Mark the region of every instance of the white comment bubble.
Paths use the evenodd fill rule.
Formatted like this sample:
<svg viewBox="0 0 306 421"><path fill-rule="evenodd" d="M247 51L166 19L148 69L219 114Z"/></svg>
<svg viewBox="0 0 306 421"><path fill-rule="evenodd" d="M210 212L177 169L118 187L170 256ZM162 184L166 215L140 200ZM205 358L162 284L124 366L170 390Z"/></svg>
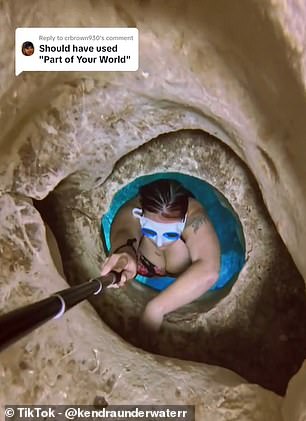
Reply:
<svg viewBox="0 0 306 421"><path fill-rule="evenodd" d="M137 28L17 28L15 34L15 74L17 76L24 71L137 71L139 66L139 37Z"/></svg>

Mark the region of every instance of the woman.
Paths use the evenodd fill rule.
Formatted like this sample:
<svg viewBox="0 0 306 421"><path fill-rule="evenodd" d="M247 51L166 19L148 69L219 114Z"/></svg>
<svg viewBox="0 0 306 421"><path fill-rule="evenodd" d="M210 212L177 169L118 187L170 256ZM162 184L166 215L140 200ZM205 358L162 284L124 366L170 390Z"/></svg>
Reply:
<svg viewBox="0 0 306 421"><path fill-rule="evenodd" d="M29 56L33 55L34 51L34 46L32 42L26 41L28 42L24 42L22 46L22 52L25 56Z"/></svg>
<svg viewBox="0 0 306 421"><path fill-rule="evenodd" d="M105 275L113 270L121 273L119 287L123 286L126 281L135 277L137 273L149 277L163 276L168 275L176 277L176 281L149 302L146 306L142 316L142 323L148 330L158 331L165 315L195 300L207 291L218 280L220 265L220 248L218 239L214 229L203 207L179 182L172 180L158 180L140 188L139 196L124 205L115 217L111 230L111 251L102 268L101 275Z"/></svg>

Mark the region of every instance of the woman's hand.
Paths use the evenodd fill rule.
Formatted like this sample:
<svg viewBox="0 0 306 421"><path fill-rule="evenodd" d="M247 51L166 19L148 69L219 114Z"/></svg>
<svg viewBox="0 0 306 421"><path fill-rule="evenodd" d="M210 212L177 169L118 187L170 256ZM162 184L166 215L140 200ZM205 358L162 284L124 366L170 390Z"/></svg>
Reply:
<svg viewBox="0 0 306 421"><path fill-rule="evenodd" d="M126 281L132 279L136 276L137 272L137 265L136 256L131 254L128 252L122 252L118 253L115 253L106 259L102 267L101 274L102 276L107 275L110 271L121 272L120 282L109 286L110 287L115 288L122 287Z"/></svg>

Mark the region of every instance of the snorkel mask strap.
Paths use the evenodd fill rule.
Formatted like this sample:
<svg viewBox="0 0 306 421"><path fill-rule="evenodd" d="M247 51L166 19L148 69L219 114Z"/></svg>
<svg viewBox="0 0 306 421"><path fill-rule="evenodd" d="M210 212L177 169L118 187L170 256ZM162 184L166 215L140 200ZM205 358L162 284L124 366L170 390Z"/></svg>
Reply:
<svg viewBox="0 0 306 421"><path fill-rule="evenodd" d="M185 216L181 223L180 223L182 228L182 232L184 229L186 224L187 218L187 211L185 215Z"/></svg>
<svg viewBox="0 0 306 421"><path fill-rule="evenodd" d="M135 218L140 219L143 217L143 210L140 208L133 208L132 213Z"/></svg>

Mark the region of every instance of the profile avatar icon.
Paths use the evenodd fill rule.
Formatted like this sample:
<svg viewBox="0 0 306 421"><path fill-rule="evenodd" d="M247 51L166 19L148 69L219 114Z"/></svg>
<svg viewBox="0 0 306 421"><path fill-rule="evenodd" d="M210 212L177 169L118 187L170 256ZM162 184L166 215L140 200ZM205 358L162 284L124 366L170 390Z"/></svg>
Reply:
<svg viewBox="0 0 306 421"><path fill-rule="evenodd" d="M28 42L24 42L22 46L22 52L25 56L29 56L33 55L34 51L34 46L32 42L26 41Z"/></svg>

